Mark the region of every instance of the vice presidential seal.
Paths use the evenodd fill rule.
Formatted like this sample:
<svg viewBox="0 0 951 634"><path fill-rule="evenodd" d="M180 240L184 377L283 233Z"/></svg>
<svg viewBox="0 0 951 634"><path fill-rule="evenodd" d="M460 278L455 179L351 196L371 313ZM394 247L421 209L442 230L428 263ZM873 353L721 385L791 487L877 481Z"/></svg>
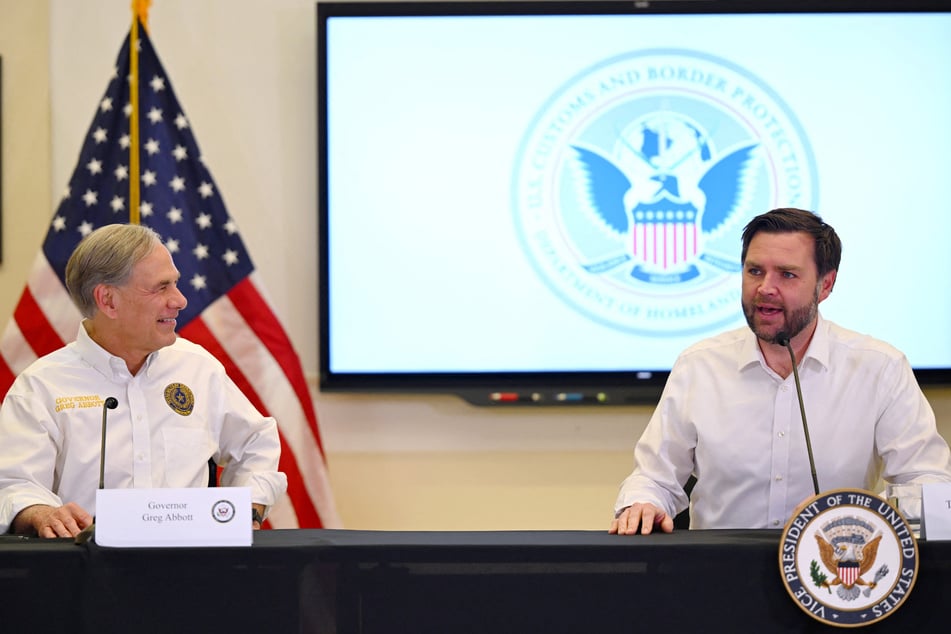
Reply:
<svg viewBox="0 0 951 634"><path fill-rule="evenodd" d="M219 500L213 504L211 511L213 519L220 523L226 523L231 521L234 517L236 513L234 505L230 500Z"/></svg>
<svg viewBox="0 0 951 634"><path fill-rule="evenodd" d="M816 207L817 183L815 162L806 136L791 110L770 86L750 72L726 60L690 50L654 49L628 53L603 61L566 82L545 103L526 132L517 157L513 188L515 222L524 250L542 280L569 305L594 320L628 332L650 336L702 334L741 324L738 252L742 228L753 215L780 206Z"/></svg>
<svg viewBox="0 0 951 634"><path fill-rule="evenodd" d="M172 383L165 388L164 394L166 402L177 414L184 416L189 416L192 412L195 401L193 393L186 385L179 383Z"/></svg>
<svg viewBox="0 0 951 634"><path fill-rule="evenodd" d="M917 542L905 519L883 499L865 490L840 489L817 496L796 516L790 520L783 532L779 552L779 566L783 581L791 597L810 616L829 625L855 627L876 622L890 615L904 603L916 583L918 564Z"/></svg>

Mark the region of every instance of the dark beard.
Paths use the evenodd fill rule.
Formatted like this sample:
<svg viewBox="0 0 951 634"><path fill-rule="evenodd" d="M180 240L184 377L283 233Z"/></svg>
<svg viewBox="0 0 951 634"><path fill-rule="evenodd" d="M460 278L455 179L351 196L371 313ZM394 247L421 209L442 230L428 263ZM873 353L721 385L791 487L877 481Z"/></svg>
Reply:
<svg viewBox="0 0 951 634"><path fill-rule="evenodd" d="M754 324L754 316L755 310L752 304L748 305L742 303L742 308L748 325L755 335L761 340L767 343L774 344L778 343L776 335L782 333L791 340L803 330L817 317L818 301L818 285L812 301L809 305L801 307L790 312L783 310L786 324L786 328L771 334L758 331Z"/></svg>

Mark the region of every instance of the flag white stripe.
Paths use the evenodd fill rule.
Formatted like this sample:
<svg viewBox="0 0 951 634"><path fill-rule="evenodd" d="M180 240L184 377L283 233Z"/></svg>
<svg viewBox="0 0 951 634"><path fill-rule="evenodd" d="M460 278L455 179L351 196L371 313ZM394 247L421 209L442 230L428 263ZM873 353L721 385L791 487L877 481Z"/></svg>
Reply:
<svg viewBox="0 0 951 634"><path fill-rule="evenodd" d="M208 307L202 314L202 320L228 354L258 391L258 395L271 415L277 420L281 434L293 455L305 487L325 528L339 528L342 524L336 512L325 463L317 441L307 423L306 415L297 395L280 366L225 294ZM272 525L277 526L276 517L272 516ZM259 386L268 386L262 391Z"/></svg>
<svg viewBox="0 0 951 634"><path fill-rule="evenodd" d="M15 319L10 319L5 329L0 350L5 362L13 374L17 375L31 363L38 358L25 339Z"/></svg>
<svg viewBox="0 0 951 634"><path fill-rule="evenodd" d="M41 249L34 262L28 282L30 291L49 323L65 344L75 339L81 317L78 310L72 302L67 291L46 258Z"/></svg>

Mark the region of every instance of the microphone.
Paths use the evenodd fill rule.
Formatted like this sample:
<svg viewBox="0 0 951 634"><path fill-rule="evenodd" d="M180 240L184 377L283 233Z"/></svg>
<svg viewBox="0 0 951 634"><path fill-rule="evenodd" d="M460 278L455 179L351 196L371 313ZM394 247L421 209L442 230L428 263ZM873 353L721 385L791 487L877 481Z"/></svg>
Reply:
<svg viewBox="0 0 951 634"><path fill-rule="evenodd" d="M105 461L107 418L107 411L110 409L116 409L118 405L117 399L113 397L107 397L103 404L101 428L101 442L100 453L99 490L104 489L104 471ZM75 538L74 543L78 545L84 544L91 539L95 530L95 518L93 518L93 523L83 529Z"/></svg>
<svg viewBox="0 0 951 634"><path fill-rule="evenodd" d="M104 473L106 444L106 434L107 410L114 409L119 405L117 399L113 397L107 397L104 402L102 411L101 434L101 450L100 455L99 488L100 490L104 488Z"/></svg>
<svg viewBox="0 0 951 634"><path fill-rule="evenodd" d="M800 410L809 461L815 494L818 496L820 492L810 436L806 418L803 398L797 366L797 362L790 341L789 335L784 331L780 331L775 338L776 343L787 348L790 356Z"/></svg>

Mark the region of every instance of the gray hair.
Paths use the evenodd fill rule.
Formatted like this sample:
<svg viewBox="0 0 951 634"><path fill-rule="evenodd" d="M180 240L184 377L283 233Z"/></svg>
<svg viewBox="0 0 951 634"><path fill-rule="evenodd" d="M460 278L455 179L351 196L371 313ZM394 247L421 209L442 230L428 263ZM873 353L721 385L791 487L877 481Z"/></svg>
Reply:
<svg viewBox="0 0 951 634"><path fill-rule="evenodd" d="M162 244L160 236L153 229L141 225L123 224L112 224L98 228L82 240L69 258L65 273L67 289L73 302L84 318L91 318L97 311L94 289L100 284L121 286L127 283L136 264L150 254L155 247Z"/></svg>

